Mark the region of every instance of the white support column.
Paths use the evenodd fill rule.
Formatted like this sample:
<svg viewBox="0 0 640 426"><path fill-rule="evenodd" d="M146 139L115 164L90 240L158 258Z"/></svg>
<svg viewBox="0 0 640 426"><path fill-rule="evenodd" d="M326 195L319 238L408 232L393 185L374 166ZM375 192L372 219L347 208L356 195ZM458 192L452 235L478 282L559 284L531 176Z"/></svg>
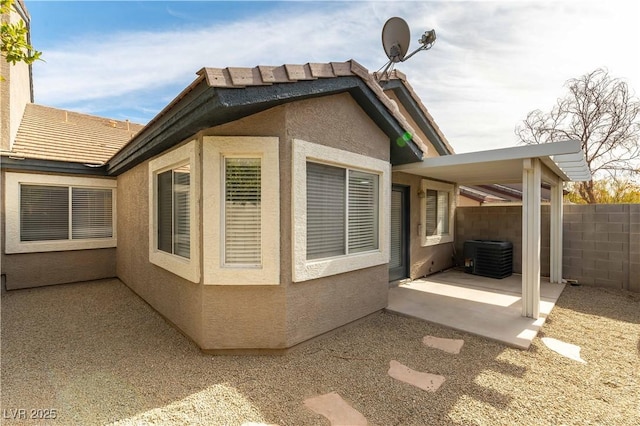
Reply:
<svg viewBox="0 0 640 426"><path fill-rule="evenodd" d="M540 293L540 246L541 212L541 168L540 161L536 158L523 160L523 187L522 224L522 316L538 319L539 315Z"/></svg>
<svg viewBox="0 0 640 426"><path fill-rule="evenodd" d="M562 283L563 241L563 182L558 176L556 184L552 185L551 190L551 196L550 239L550 281L554 283Z"/></svg>

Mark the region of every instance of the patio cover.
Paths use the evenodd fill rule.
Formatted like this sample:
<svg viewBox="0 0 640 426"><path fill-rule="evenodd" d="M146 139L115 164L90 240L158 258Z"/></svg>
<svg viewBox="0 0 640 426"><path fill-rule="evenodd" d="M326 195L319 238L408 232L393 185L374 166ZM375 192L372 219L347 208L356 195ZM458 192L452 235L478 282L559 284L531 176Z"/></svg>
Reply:
<svg viewBox="0 0 640 426"><path fill-rule="evenodd" d="M540 290L540 209L541 204L540 187L543 181L551 185L551 236L550 259L551 265L550 282L562 283L562 182L573 181L589 181L591 176L579 141L571 140L553 143L522 146L468 153L456 154L424 159L423 162L394 166L392 171L403 172L443 181L467 185L523 182L522 223L522 316L539 318Z"/></svg>

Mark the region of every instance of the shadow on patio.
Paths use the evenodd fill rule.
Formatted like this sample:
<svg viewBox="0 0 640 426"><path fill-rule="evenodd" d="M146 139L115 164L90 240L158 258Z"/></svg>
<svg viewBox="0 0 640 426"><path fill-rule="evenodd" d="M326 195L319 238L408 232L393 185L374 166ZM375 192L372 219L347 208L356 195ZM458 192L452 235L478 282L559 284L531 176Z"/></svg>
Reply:
<svg viewBox="0 0 640 426"><path fill-rule="evenodd" d="M549 283L547 279L541 279L540 319L522 317L521 288L521 275L515 275L502 279L495 279L478 276L451 269L425 278L416 280L390 289L387 311L417 318L481 336L487 337L517 348L528 349L562 292L564 285Z"/></svg>

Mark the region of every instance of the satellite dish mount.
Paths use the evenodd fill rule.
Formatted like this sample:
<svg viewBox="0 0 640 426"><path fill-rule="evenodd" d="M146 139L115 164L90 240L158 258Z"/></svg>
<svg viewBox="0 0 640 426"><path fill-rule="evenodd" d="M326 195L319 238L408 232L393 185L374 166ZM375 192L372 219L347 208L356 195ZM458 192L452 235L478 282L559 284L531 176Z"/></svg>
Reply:
<svg viewBox="0 0 640 426"><path fill-rule="evenodd" d="M402 18L396 17L391 17L385 24L382 31L382 44L389 61L383 66L384 70L380 73L375 74L379 77L385 75L390 72L395 63L406 61L418 52L424 50L429 50L435 42L436 38L435 30L426 31L418 41L422 45L407 56L410 42L410 30L408 24Z"/></svg>

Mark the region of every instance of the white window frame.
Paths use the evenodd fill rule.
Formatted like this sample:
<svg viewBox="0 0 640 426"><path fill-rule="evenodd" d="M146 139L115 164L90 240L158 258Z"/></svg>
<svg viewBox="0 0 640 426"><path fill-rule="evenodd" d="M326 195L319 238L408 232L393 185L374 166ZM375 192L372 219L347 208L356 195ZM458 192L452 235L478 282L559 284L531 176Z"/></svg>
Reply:
<svg viewBox="0 0 640 426"><path fill-rule="evenodd" d="M215 136L204 136L203 141L203 216L203 272L205 285L280 285L280 203L279 138L275 137ZM261 158L261 249L262 261L260 265L224 265L224 171L226 157L233 158Z"/></svg>
<svg viewBox="0 0 640 426"><path fill-rule="evenodd" d="M293 203L292 216L292 234L293 282L301 282L389 263L390 202L391 186L391 164L385 161L346 151L297 139L293 139L293 162L292 183L291 187ZM307 260L307 162L313 162L375 174L379 176L379 181L378 249L365 252L349 254L330 258Z"/></svg>
<svg viewBox="0 0 640 426"><path fill-rule="evenodd" d="M149 190L149 258L150 262L192 282L200 283L200 200L199 196L200 184L200 174L198 145L196 141L192 141L149 162L148 170ZM157 174L180 167L187 164L190 166L189 197L191 202L189 211L190 229L190 259L157 249Z"/></svg>
<svg viewBox="0 0 640 426"><path fill-rule="evenodd" d="M20 173L6 172L5 177L5 197L6 215L5 250L7 254L91 249L117 247L117 224L116 220L117 214L116 205L117 181L113 179L94 178L70 176L50 175L31 173ZM35 241L21 241L20 234L20 185L37 185L67 187L77 187L93 189L112 189L112 238L77 239ZM73 220L70 212L69 221Z"/></svg>
<svg viewBox="0 0 640 426"><path fill-rule="evenodd" d="M421 246L430 246L454 242L454 217L456 197L456 185L425 179L421 180L421 209L420 224ZM426 234L427 230L426 221L427 198L426 196L427 190L433 190L441 192L447 192L449 201L448 210L448 219L449 226L448 233L444 233L439 235L427 236Z"/></svg>

